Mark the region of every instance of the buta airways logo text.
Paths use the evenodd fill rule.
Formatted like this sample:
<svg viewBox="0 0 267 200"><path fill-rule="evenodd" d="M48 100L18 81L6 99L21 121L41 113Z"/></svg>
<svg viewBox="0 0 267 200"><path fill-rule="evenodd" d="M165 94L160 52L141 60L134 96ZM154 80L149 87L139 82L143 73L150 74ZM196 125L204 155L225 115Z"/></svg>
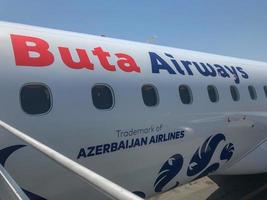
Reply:
<svg viewBox="0 0 267 200"><path fill-rule="evenodd" d="M195 72L207 77L212 77L233 78L236 84L240 83L240 78L248 79L249 77L242 67L238 66L230 66L219 64L214 64L184 60L179 60L169 53L159 54L161 53L148 52L150 58L152 73L159 74L162 72L174 75L192 76ZM54 63L54 56L56 53L51 50L48 42L41 38L12 34L10 35L14 53L16 65L18 66L39 67L47 67ZM142 70L133 57L127 54L118 52L113 54L101 47L96 47L91 50L91 56L96 57L102 67L107 71L113 72L119 70L129 73L141 73ZM64 46L58 46L57 49L59 52L62 62L68 67L72 69L83 69L94 70L97 65L93 63L87 49L77 48L71 53L71 48ZM111 63L109 60L112 56L116 63ZM74 59L73 57L77 58L79 59Z"/></svg>

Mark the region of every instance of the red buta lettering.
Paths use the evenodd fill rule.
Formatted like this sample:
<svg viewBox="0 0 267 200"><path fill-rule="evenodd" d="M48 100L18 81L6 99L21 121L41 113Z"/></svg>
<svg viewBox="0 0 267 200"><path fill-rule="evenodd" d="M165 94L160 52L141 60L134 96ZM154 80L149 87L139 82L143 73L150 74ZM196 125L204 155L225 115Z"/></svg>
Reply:
<svg viewBox="0 0 267 200"><path fill-rule="evenodd" d="M94 69L94 65L91 62L85 49L76 49L76 51L80 60L81 61L76 62L73 60L70 52L68 48L64 47L60 47L58 48L62 59L65 64L69 67L73 69L79 69L86 68L92 70Z"/></svg>
<svg viewBox="0 0 267 200"><path fill-rule="evenodd" d="M108 52L103 51L101 47L96 47L98 48L93 48L95 49L91 52L96 56L97 56L101 64L106 70L111 71L116 71L115 65L111 65L108 60L108 57L110 57L110 53Z"/></svg>
<svg viewBox="0 0 267 200"><path fill-rule="evenodd" d="M53 63L54 61L54 57L52 53L47 49L49 49L49 45L46 41L36 37L33 37L18 35L11 34L11 38L15 59L16 65L19 66L25 66L42 67L47 66ZM30 55L31 51L33 53L37 53L39 57L34 57Z"/></svg>
<svg viewBox="0 0 267 200"><path fill-rule="evenodd" d="M117 63L121 70L125 71L126 72L136 72L140 73L141 70L140 69L132 57L126 54L120 53L116 53L118 54L114 54L119 58L120 58L117 62Z"/></svg>
<svg viewBox="0 0 267 200"><path fill-rule="evenodd" d="M43 67L51 65L54 61L54 57L53 52L49 50L49 46L48 42L40 38L21 35L11 34L11 39L15 60L17 66ZM117 58L116 62L117 66L109 62L110 52L103 50L102 47L96 47L90 52L97 57L101 65L105 70L110 71L116 71L117 67L121 70L128 73L133 72L140 73L141 69L140 68L135 61L131 56L123 53L116 53L112 55ZM70 48L66 47L59 46L58 48L61 59L64 64L68 67L74 69L85 69L94 70L94 63L92 63L86 49L75 48L78 58L77 60L73 59L73 56L70 51Z"/></svg>

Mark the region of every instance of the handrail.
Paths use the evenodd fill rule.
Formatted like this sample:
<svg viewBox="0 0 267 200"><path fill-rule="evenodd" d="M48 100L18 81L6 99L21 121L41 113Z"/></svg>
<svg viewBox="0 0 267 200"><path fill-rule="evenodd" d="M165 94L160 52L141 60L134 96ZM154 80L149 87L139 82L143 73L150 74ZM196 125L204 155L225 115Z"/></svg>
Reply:
<svg viewBox="0 0 267 200"><path fill-rule="evenodd" d="M0 163L0 199L2 199L7 200L5 199L12 200L30 200L23 191L4 168Z"/></svg>
<svg viewBox="0 0 267 200"><path fill-rule="evenodd" d="M117 200L144 200L131 192L116 184L107 179L91 170L83 166L67 157L47 146L38 141L24 133L4 122L0 120L0 127L6 130L13 135L19 138L39 151L45 155L49 158L55 161L67 169L79 176L99 191L112 199Z"/></svg>

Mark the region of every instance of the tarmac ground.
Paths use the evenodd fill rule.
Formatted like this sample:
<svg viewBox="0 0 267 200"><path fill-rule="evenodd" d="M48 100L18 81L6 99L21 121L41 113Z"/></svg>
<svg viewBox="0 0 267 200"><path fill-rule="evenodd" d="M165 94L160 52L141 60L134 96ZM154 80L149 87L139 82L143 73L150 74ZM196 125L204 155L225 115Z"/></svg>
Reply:
<svg viewBox="0 0 267 200"><path fill-rule="evenodd" d="M239 200L267 200L267 174L258 174L256 175L252 175L218 176L213 176L205 177L195 181L179 187L165 193L156 196L148 199L151 200L207 200Z"/></svg>

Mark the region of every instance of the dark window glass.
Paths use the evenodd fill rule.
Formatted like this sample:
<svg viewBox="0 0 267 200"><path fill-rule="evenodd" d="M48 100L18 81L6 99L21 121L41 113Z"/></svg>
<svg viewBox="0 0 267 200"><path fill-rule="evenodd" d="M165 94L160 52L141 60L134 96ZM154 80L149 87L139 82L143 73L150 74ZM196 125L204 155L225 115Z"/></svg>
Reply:
<svg viewBox="0 0 267 200"><path fill-rule="evenodd" d="M232 98L234 101L239 101L240 98L239 93L239 92L236 86L230 86L230 90Z"/></svg>
<svg viewBox="0 0 267 200"><path fill-rule="evenodd" d="M218 102L219 98L218 92L216 87L211 85L210 84L207 88L208 94L211 102Z"/></svg>
<svg viewBox="0 0 267 200"><path fill-rule="evenodd" d="M26 113L31 114L41 114L46 113L50 110L51 106L51 97L49 89L45 86L44 85L32 84L28 84L30 85L25 85L21 90L20 95L20 99L22 108Z"/></svg>
<svg viewBox="0 0 267 200"><path fill-rule="evenodd" d="M95 85L92 89L92 98L94 106L99 109L109 109L113 107L113 93L109 87L105 85Z"/></svg>
<svg viewBox="0 0 267 200"><path fill-rule="evenodd" d="M152 106L156 106L158 103L158 97L157 93L156 88L151 85L145 85L143 86L142 87L142 94L143 100L145 105L150 107Z"/></svg>
<svg viewBox="0 0 267 200"><path fill-rule="evenodd" d="M251 86L248 86L249 93L252 100L256 100L257 98L257 96L256 91L254 87L250 85Z"/></svg>
<svg viewBox="0 0 267 200"><path fill-rule="evenodd" d="M265 86L263 87L265 94L266 98L267 96L267 86Z"/></svg>
<svg viewBox="0 0 267 200"><path fill-rule="evenodd" d="M184 85L181 85L179 88L179 90L180 98L183 104L191 104L193 100L191 90L188 86Z"/></svg>

